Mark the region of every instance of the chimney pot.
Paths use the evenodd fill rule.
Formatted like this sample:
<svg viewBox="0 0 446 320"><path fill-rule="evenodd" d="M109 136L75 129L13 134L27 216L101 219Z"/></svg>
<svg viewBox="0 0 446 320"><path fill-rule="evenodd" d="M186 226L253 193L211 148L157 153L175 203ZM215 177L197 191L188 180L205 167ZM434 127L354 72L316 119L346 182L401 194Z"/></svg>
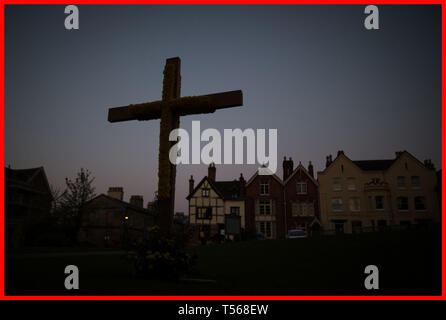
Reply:
<svg viewBox="0 0 446 320"><path fill-rule="evenodd" d="M142 208L144 207L143 196L139 195L132 195L130 198L130 204L131 204L138 207Z"/></svg>
<svg viewBox="0 0 446 320"><path fill-rule="evenodd" d="M309 161L308 170L308 171L312 178L313 177L314 179L314 169L311 161Z"/></svg>
<svg viewBox="0 0 446 320"><path fill-rule="evenodd" d="M214 181L215 183L216 179L216 168L214 163L211 163L208 168L208 179Z"/></svg>
<svg viewBox="0 0 446 320"><path fill-rule="evenodd" d="M123 201L123 188L121 187L109 187L109 189L107 193L108 196L119 200Z"/></svg>
<svg viewBox="0 0 446 320"><path fill-rule="evenodd" d="M189 194L193 192L192 191L194 190L194 181L193 176L192 174L189 180Z"/></svg>

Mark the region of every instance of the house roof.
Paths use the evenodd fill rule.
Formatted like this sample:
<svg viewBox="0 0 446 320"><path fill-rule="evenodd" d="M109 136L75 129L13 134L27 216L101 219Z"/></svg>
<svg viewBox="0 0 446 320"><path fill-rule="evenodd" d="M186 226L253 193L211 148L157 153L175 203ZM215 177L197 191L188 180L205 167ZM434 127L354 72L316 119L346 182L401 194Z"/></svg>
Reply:
<svg viewBox="0 0 446 320"><path fill-rule="evenodd" d="M211 182L215 187L215 188L219 190L222 195L224 199L234 199L232 195L237 194L237 198L235 199L239 199L240 191L240 183L237 179L232 181L211 181Z"/></svg>
<svg viewBox="0 0 446 320"><path fill-rule="evenodd" d="M114 202L117 204L133 210L136 211L143 213L149 214L153 214L154 213L150 210L136 206L127 202L109 196L105 194L101 194L97 196L86 202L89 203L90 203L101 197L105 198Z"/></svg>
<svg viewBox="0 0 446 320"><path fill-rule="evenodd" d="M259 174L259 170L256 170L254 174L251 177L246 184L246 186L250 185L255 179ZM270 175L277 181L281 184L283 185L283 181L275 174L273 174L272 171ZM269 169L266 170L270 171Z"/></svg>
<svg viewBox="0 0 446 320"><path fill-rule="evenodd" d="M283 184L287 184L298 171L300 171L304 172L313 183L317 186L319 185L317 181L312 177L304 166L300 163L299 164L295 169L291 175L285 180Z"/></svg>
<svg viewBox="0 0 446 320"><path fill-rule="evenodd" d="M51 189L46 176L45 171L43 167L38 167L34 168L22 169L17 169L5 168L5 181L15 185L33 192L43 193L47 193L51 195ZM46 191L40 190L33 186L33 181L39 174L40 172L43 178L43 182L46 188Z"/></svg>
<svg viewBox="0 0 446 320"><path fill-rule="evenodd" d="M415 161L422 167L427 167L423 163L406 150L402 151L396 152L396 157L393 159L369 160L352 160L348 157L342 152L338 154L336 158L331 162L331 164L322 171L317 173L320 174L326 172L338 159L341 155L343 156L354 164L360 169L364 171L385 171L389 169L404 155L411 157Z"/></svg>
<svg viewBox="0 0 446 320"><path fill-rule="evenodd" d="M188 201L196 191L200 188L204 181L208 181L208 182L216 193L223 199L228 200L242 200L245 198L240 196L240 180L226 181L214 181L210 180L206 175L197 185L194 189L186 198ZM237 194L237 198L232 197L235 194Z"/></svg>
<svg viewBox="0 0 446 320"><path fill-rule="evenodd" d="M387 159L383 160L365 160L351 161L361 169L365 171L384 171L391 167L393 163L394 163L396 159Z"/></svg>
<svg viewBox="0 0 446 320"><path fill-rule="evenodd" d="M21 169L17 169L5 168L5 179L17 181L17 182L30 183L32 179L39 171L43 170L43 167L36 167L38 168Z"/></svg>

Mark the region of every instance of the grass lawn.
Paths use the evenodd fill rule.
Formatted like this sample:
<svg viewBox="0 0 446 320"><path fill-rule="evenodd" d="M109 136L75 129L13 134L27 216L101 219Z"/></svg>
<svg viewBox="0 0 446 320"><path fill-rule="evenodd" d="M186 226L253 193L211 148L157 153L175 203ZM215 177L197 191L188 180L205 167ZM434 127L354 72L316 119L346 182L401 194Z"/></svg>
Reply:
<svg viewBox="0 0 446 320"><path fill-rule="evenodd" d="M133 294L142 295L271 295L323 295L377 294L382 295L436 295L441 293L441 232L401 231L396 232L316 237L305 239L283 240L251 241L202 246L190 249L198 254L198 261L191 277L217 280L215 283L178 283L132 278L131 267L122 255L41 257L6 259L6 295L43 294L65 294L88 295L92 294L119 295ZM64 267L70 264L78 266L80 273L80 289L72 292L64 288ZM380 289L371 291L364 289L364 268L371 263L379 268Z"/></svg>

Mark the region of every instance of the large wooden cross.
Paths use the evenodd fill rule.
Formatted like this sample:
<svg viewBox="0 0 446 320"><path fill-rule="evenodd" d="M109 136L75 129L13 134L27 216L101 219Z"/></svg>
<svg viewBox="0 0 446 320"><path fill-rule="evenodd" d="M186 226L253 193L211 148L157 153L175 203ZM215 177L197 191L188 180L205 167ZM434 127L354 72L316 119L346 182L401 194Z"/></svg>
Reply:
<svg viewBox="0 0 446 320"><path fill-rule="evenodd" d="M171 58L166 60L163 83L162 100L152 102L137 104L121 107L110 108L108 115L108 122L117 122L133 120L144 120L161 119L160 124L160 130L158 168L158 191L159 225L164 233L169 233L172 225L175 193L175 188L176 166L169 161L169 152L171 147L175 142L168 141L171 130L178 128L180 116L205 113L212 113L219 109L241 106L243 105L243 100L242 91L232 91L207 95L187 97L180 97L181 81L180 69L181 65L180 58Z"/></svg>

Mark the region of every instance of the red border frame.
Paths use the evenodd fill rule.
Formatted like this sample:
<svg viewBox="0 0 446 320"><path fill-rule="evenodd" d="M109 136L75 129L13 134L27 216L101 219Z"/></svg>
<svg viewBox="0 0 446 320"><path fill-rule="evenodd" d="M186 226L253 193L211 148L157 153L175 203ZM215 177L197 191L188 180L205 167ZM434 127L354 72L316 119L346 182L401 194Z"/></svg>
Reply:
<svg viewBox="0 0 446 320"><path fill-rule="evenodd" d="M445 292L446 288L446 257L445 253L446 237L445 231L446 223L443 214L446 208L446 204L442 201L442 294L437 296L265 296L146 296L120 296L116 295L108 296L5 296L5 272L4 265L5 261L4 220L4 170L0 170L0 213L0 300L446 300ZM268 0L221 0L217 1L195 0L180 0L166 1L134 0L127 2L119 0L77 0L74 4L95 4L99 5L138 4L330 4L334 5L347 4L365 5L372 4L440 4L442 8L442 134L442 198L446 195L445 187L445 142L444 138L446 134L445 125L446 116L445 109L446 102L445 97L446 86L445 81L446 68L445 49L446 25L445 21L446 9L446 0L427 1L413 0L381 0L368 3L356 0L321 0L317 1L305 0L301 1L291 0L280 0L276 2ZM0 111L0 138L1 142L0 161L1 167L4 168L4 148L5 144L4 135L4 88L4 69L5 65L4 54L5 45L4 24L4 5L13 4L57 4L64 5L73 4L73 2L53 0L0 0L0 41L1 45L0 62L0 71L2 75L0 85L0 99L2 103Z"/></svg>

